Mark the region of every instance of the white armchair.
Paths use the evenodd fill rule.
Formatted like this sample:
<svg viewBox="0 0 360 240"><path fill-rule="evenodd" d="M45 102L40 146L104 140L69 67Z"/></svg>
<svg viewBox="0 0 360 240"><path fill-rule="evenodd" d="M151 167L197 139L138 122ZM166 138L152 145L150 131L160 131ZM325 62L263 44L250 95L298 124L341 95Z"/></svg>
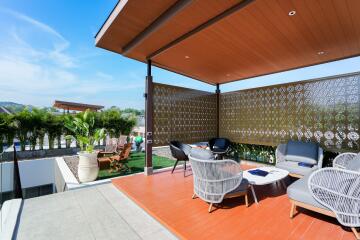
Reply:
<svg viewBox="0 0 360 240"><path fill-rule="evenodd" d="M340 224L351 228L357 239L360 239L360 236L354 227L360 227L360 172L337 168L324 168L316 171L310 175L308 182L308 187L312 195L318 202L332 211Z"/></svg>
<svg viewBox="0 0 360 240"><path fill-rule="evenodd" d="M360 154L346 153L337 156L333 162L333 167L319 169L301 179L294 182L286 190L292 204L290 213L290 217L293 217L296 206L304 208L337 218L340 224L351 228L357 239L360 239L360 235L355 228L360 226Z"/></svg>
<svg viewBox="0 0 360 240"><path fill-rule="evenodd" d="M246 207L248 206L247 191L249 184L247 180L243 178L243 173L239 164L232 160L203 160L195 157L190 153L189 157L193 173L194 183L194 194L193 198L196 196L210 204L209 209L210 213L214 204L221 203L224 198L236 197L241 196L245 196Z"/></svg>
<svg viewBox="0 0 360 240"><path fill-rule="evenodd" d="M355 158L358 154L354 153L349 153L349 152L347 153L343 153L338 155L333 161L333 167L337 168L346 169L346 167L351 160Z"/></svg>

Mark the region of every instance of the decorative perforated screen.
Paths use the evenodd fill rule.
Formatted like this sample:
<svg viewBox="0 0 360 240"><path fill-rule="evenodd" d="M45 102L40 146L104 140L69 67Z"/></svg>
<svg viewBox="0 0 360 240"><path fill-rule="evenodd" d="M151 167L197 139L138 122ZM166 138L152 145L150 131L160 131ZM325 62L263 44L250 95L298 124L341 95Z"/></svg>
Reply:
<svg viewBox="0 0 360 240"><path fill-rule="evenodd" d="M306 141L316 141L328 150L343 151L349 150L360 151L359 144L360 106L360 73L300 82L225 93L220 95L220 136L226 137L235 142L242 143L269 145L273 146L291 139Z"/></svg>
<svg viewBox="0 0 360 240"><path fill-rule="evenodd" d="M207 141L211 138L216 136L217 123L216 100L216 94L202 91L162 84L154 83L153 90L153 118L154 122L153 133L153 142L154 146L159 146L168 145L170 140L178 140L187 143L192 143L196 142Z"/></svg>

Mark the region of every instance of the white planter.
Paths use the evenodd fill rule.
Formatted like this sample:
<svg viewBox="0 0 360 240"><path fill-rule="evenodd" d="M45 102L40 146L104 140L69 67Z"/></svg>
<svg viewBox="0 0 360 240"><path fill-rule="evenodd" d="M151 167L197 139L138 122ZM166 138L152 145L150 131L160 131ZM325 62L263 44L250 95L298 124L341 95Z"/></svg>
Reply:
<svg viewBox="0 0 360 240"><path fill-rule="evenodd" d="M97 159L97 154L96 152L92 153L83 152L79 152L78 154L79 156L78 175L80 182L90 182L95 180L98 176L99 169Z"/></svg>

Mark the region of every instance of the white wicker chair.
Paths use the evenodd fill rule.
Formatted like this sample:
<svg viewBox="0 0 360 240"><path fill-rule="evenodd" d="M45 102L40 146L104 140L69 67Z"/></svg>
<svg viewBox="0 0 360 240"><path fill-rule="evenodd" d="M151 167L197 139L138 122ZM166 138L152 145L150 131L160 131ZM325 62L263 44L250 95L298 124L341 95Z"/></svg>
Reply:
<svg viewBox="0 0 360 240"><path fill-rule="evenodd" d="M247 190L249 186L247 179L243 179L243 173L239 164L232 160L203 160L192 157L190 152L189 157L193 173L194 191L193 199L196 196L205 201L210 203L209 212L211 212L213 204L221 203L225 198L241 196L245 196L246 207L247 205L248 207Z"/></svg>
<svg viewBox="0 0 360 240"><path fill-rule="evenodd" d="M353 153L341 153L343 154L339 154L333 161L333 167L337 168L346 169L346 167L350 160L351 160L358 155L360 156L359 154Z"/></svg>
<svg viewBox="0 0 360 240"><path fill-rule="evenodd" d="M330 209L335 215L340 224L351 228L357 239L360 239L360 236L354 227L360 227L360 173L358 172L337 168L324 168L316 171L311 174L308 181L308 187L312 196L320 203ZM351 155L342 155L344 159Z"/></svg>

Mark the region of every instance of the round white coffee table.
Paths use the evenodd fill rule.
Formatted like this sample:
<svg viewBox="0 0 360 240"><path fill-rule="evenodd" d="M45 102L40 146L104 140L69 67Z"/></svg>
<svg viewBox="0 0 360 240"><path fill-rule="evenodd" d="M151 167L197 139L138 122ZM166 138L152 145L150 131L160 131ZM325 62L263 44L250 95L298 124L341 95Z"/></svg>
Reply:
<svg viewBox="0 0 360 240"><path fill-rule="evenodd" d="M286 189L286 186L282 180L288 176L289 172L285 170L274 167L260 167L258 168L250 169L243 172L243 177L247 179L249 181L251 190L255 201L257 204L258 202L253 186L254 185L265 185L273 183L280 181ZM257 169L262 170L268 172L269 172L265 177L256 175L250 173L249 170L254 170Z"/></svg>

